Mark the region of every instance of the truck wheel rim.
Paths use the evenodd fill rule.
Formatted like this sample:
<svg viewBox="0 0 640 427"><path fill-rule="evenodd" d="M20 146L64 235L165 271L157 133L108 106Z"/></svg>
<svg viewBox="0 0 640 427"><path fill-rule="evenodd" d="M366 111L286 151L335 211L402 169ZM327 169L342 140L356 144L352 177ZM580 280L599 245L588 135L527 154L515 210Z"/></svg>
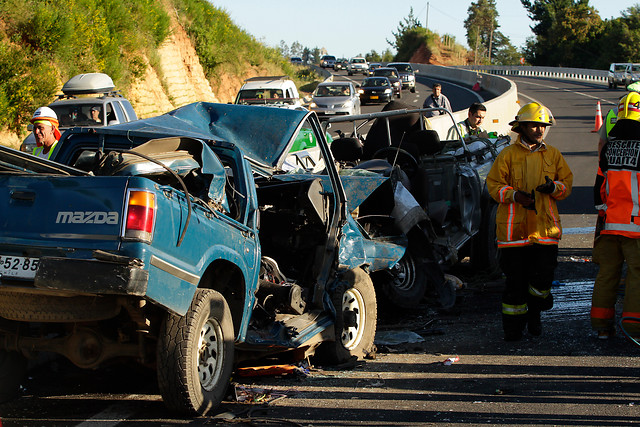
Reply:
<svg viewBox="0 0 640 427"><path fill-rule="evenodd" d="M397 263L394 267L394 274L395 272L393 283L395 288L404 291L411 289L415 280L416 274L416 268L412 258L408 257L405 257Z"/></svg>
<svg viewBox="0 0 640 427"><path fill-rule="evenodd" d="M216 386L222 370L223 360L223 336L221 328L218 322L213 319L209 319L203 326L200 332L198 347L198 358L197 365L200 382L203 388L208 391L212 391Z"/></svg>
<svg viewBox="0 0 640 427"><path fill-rule="evenodd" d="M366 315L364 299L361 293L352 287L344 292L342 300L342 308L343 312L351 311L355 317L355 325L343 327L341 338L342 344L347 350L351 350L357 347L361 340L364 333L364 327L366 319Z"/></svg>

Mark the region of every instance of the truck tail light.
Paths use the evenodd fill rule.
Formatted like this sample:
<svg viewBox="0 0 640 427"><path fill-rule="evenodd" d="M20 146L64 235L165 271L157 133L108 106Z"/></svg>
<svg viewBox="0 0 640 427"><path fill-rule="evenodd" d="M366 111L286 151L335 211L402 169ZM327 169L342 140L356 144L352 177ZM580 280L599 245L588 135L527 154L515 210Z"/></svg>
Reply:
<svg viewBox="0 0 640 427"><path fill-rule="evenodd" d="M151 192L139 190L130 190L128 194L128 199L126 215L126 220L124 232L124 238L139 240L150 242L152 239L155 223L155 213L156 209L155 198L155 194Z"/></svg>

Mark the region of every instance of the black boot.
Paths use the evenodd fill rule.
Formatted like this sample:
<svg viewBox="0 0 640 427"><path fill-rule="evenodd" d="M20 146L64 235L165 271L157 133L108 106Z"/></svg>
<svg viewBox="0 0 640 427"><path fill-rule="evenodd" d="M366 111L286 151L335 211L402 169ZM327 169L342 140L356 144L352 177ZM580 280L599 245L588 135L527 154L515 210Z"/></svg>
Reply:
<svg viewBox="0 0 640 427"><path fill-rule="evenodd" d="M534 311L530 310L528 313L527 324L528 331L531 335L536 336L540 336L542 332L541 322L540 311Z"/></svg>

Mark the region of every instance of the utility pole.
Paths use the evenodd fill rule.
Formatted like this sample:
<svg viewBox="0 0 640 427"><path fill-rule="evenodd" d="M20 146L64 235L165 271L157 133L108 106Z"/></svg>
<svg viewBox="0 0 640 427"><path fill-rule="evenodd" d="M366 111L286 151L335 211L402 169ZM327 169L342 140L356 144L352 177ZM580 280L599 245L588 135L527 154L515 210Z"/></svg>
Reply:
<svg viewBox="0 0 640 427"><path fill-rule="evenodd" d="M490 38L489 45L489 49L488 54L489 64L491 64L492 46L492 42L493 30L493 23L492 21L491 28Z"/></svg>
<svg viewBox="0 0 640 427"><path fill-rule="evenodd" d="M427 2L426 13L425 29L429 30L428 29L428 25L429 11L429 2Z"/></svg>
<svg viewBox="0 0 640 427"><path fill-rule="evenodd" d="M476 40L475 51L474 58L474 62L476 66L477 64L477 58L479 39L479 28L477 27Z"/></svg>

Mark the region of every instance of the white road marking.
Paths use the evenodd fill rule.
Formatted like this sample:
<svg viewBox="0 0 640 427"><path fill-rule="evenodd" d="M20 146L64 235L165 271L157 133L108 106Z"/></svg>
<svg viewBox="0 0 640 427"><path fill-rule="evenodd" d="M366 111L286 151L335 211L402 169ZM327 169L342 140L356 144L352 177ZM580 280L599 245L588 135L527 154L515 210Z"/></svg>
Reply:
<svg viewBox="0 0 640 427"><path fill-rule="evenodd" d="M556 90L559 90L576 94L589 98L600 101L607 104L615 105L618 104L598 97L569 89L556 87L554 86L530 82L527 81L526 84L531 84L531 85L543 87ZM519 93L518 94L530 99L532 99Z"/></svg>
<svg viewBox="0 0 640 427"><path fill-rule="evenodd" d="M109 406L102 411L96 414L92 417L76 425L76 427L109 427L116 426L126 420L133 415L134 411L133 407L127 404L122 405L122 402ZM129 400L136 395L126 396L125 400Z"/></svg>

